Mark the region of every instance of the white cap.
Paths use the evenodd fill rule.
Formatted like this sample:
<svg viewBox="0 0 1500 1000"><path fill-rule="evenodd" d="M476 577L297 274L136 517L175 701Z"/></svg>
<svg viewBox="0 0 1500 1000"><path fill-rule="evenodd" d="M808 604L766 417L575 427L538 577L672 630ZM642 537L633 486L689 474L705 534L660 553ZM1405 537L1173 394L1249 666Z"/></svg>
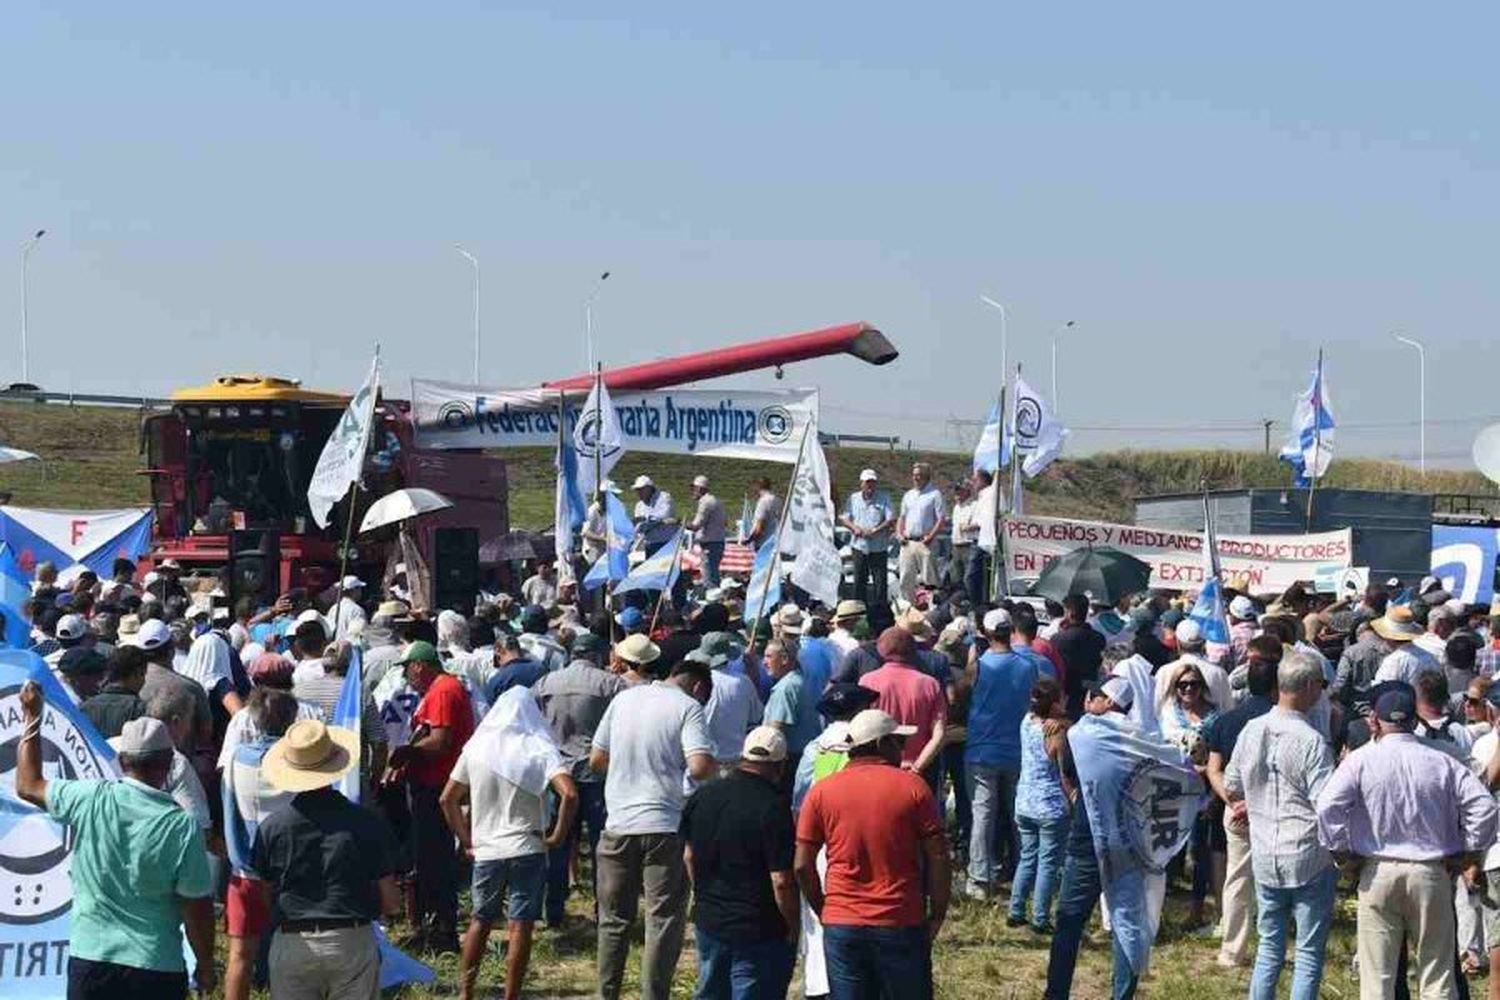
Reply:
<svg viewBox="0 0 1500 1000"><path fill-rule="evenodd" d="M299 626L308 622L317 622L322 628L327 638L332 638L332 630L327 619L315 609L310 608L301 612L295 620L295 625Z"/></svg>
<svg viewBox="0 0 1500 1000"><path fill-rule="evenodd" d="M606 493L615 494L620 494L620 487L611 479L605 479L600 485L599 489Z"/></svg>
<svg viewBox="0 0 1500 1000"><path fill-rule="evenodd" d="M161 579L161 575L157 572L153 570L146 573L142 580L142 586L148 588L158 583Z"/></svg>
<svg viewBox="0 0 1500 1000"><path fill-rule="evenodd" d="M650 476L642 474L636 477L631 488L634 490L651 487L654 487L654 482Z"/></svg>
<svg viewBox="0 0 1500 1000"><path fill-rule="evenodd" d="M729 578L722 581L720 590L726 593L742 590L744 586L739 580L733 578Z"/></svg>
<svg viewBox="0 0 1500 1000"><path fill-rule="evenodd" d="M170 629L165 622L158 619L151 619L142 623L135 637L135 645L144 650L153 650L169 644L172 638Z"/></svg>
<svg viewBox="0 0 1500 1000"><path fill-rule="evenodd" d="M1129 710L1133 704L1134 692L1130 682L1124 677L1112 677L1101 686L1103 693L1108 696L1113 703L1122 710Z"/></svg>
<svg viewBox="0 0 1500 1000"><path fill-rule="evenodd" d="M1228 610L1230 615L1236 619L1246 621L1256 619L1256 610L1253 602L1248 596L1238 595L1231 601Z"/></svg>
<svg viewBox="0 0 1500 1000"><path fill-rule="evenodd" d="M752 729L747 735L744 742L741 756L744 760L756 762L783 762L787 755L787 746L785 738L776 727L762 725Z"/></svg>
<svg viewBox="0 0 1500 1000"><path fill-rule="evenodd" d="M1009 612L1003 608L994 608L986 613L981 621L985 632L992 632L1002 629L1008 629L1012 627L1012 618Z"/></svg>
<svg viewBox="0 0 1500 1000"><path fill-rule="evenodd" d="M1204 637L1201 625L1195 619L1187 618L1177 624L1174 635L1179 644L1191 644L1203 641Z"/></svg>
<svg viewBox="0 0 1500 1000"><path fill-rule="evenodd" d="M168 558L161 561L158 565L159 569L176 570L181 570L181 565L175 558Z"/></svg>
<svg viewBox="0 0 1500 1000"><path fill-rule="evenodd" d="M868 745L890 735L907 736L915 734L918 728L911 725L901 726L888 714L877 709L866 709L855 716L849 723L849 747L853 748Z"/></svg>
<svg viewBox="0 0 1500 1000"><path fill-rule="evenodd" d="M174 749L170 734L165 724L160 720L150 717L141 717L129 721L124 724L119 735L108 740L109 745L118 753L141 754L170 751Z"/></svg>
<svg viewBox="0 0 1500 1000"><path fill-rule="evenodd" d="M340 586L342 590L346 591L359 589L360 590L364 589L365 585L363 581L356 575L351 574L345 576L342 580Z"/></svg>
<svg viewBox="0 0 1500 1000"><path fill-rule="evenodd" d="M709 481L707 476L701 474L694 477L692 484L694 487L706 489L709 487Z"/></svg>
<svg viewBox="0 0 1500 1000"><path fill-rule="evenodd" d="M1440 587L1442 583L1434 576L1429 575L1423 577L1419 583L1417 590L1419 596Z"/></svg>
<svg viewBox="0 0 1500 1000"><path fill-rule="evenodd" d="M842 752L847 750L849 746L850 727L848 722L840 720L829 724L815 742L820 750Z"/></svg>
<svg viewBox="0 0 1500 1000"><path fill-rule="evenodd" d="M860 482L862 483L868 481L878 481L878 475L873 469L867 468L860 473Z"/></svg>
<svg viewBox="0 0 1500 1000"><path fill-rule="evenodd" d="M89 631L88 622L79 614L66 614L59 619L55 629L56 639L64 641L73 641L83 639Z"/></svg>

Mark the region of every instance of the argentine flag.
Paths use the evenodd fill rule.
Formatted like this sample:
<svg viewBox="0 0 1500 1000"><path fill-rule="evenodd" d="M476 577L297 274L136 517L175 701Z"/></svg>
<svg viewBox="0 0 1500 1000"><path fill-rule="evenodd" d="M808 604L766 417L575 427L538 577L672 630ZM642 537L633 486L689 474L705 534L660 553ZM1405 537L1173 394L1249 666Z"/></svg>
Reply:
<svg viewBox="0 0 1500 1000"><path fill-rule="evenodd" d="M1012 442L1009 435L1002 436L1001 404L997 399L990 409L974 452L973 463L973 470L995 473L998 469L1009 465L1011 454Z"/></svg>
<svg viewBox="0 0 1500 1000"><path fill-rule="evenodd" d="M635 527L622 502L612 494L606 494L606 512L609 539L607 551L594 563L585 576L582 585L584 590L593 590L604 584L623 580L629 573L629 553L635 542Z"/></svg>
<svg viewBox="0 0 1500 1000"><path fill-rule="evenodd" d="M1188 616L1202 627L1205 638L1208 642L1226 644L1230 642L1220 580L1216 575L1206 580L1198 595L1197 601Z"/></svg>
<svg viewBox="0 0 1500 1000"><path fill-rule="evenodd" d="M9 543L0 543L0 611L5 618L4 641L7 648L25 650L30 646L30 625L23 613L24 606L32 594L24 572L20 569Z"/></svg>
<svg viewBox="0 0 1500 1000"><path fill-rule="evenodd" d="M683 530L679 529L651 555L643 561L613 588L612 593L617 594L638 590L659 591L670 590L680 574L680 554Z"/></svg>
<svg viewBox="0 0 1500 1000"><path fill-rule="evenodd" d="M1333 456L1335 422L1329 405L1320 354L1311 385L1306 393L1299 396L1292 420L1291 432L1279 455L1280 460L1292 466L1295 486L1305 488L1325 474Z"/></svg>
<svg viewBox="0 0 1500 1000"><path fill-rule="evenodd" d="M746 623L757 620L774 611L781 603L781 575L777 549L777 538L773 535L764 542L756 553L752 568L752 573L746 588L746 606L744 614Z"/></svg>

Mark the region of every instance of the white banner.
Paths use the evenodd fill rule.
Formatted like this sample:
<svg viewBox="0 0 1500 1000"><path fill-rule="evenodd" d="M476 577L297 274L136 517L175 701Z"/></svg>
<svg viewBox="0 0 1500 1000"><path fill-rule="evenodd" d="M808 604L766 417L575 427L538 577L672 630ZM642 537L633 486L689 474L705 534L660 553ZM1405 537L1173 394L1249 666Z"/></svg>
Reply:
<svg viewBox="0 0 1500 1000"><path fill-rule="evenodd" d="M1175 590L1195 590L1205 581L1202 532L1181 532L1130 525L1038 517L1007 518L1004 529L1009 576L1035 579L1052 559L1087 545L1116 548L1152 565L1151 586ZM1282 592L1295 581L1311 581L1332 568L1348 568L1352 558L1352 537L1349 528L1337 531L1300 535L1218 535L1221 574L1226 585L1244 579L1248 590L1257 594Z"/></svg>
<svg viewBox="0 0 1500 1000"><path fill-rule="evenodd" d="M830 500L830 478L825 456L814 425L808 430L802 462L793 486L787 516L789 522L782 534L782 551L793 555L795 560L789 569L792 582L830 607L837 603L842 575L842 559L834 540L833 511Z"/></svg>
<svg viewBox="0 0 1500 1000"><path fill-rule="evenodd" d="M804 430L817 417L818 390L743 391L727 389L672 389L620 393L613 398L626 450L699 455L795 463ZM505 390L417 379L411 383L416 446L423 449L555 447L558 439L558 392L544 389ZM568 394L566 432L572 434L581 416L585 415L583 391Z"/></svg>

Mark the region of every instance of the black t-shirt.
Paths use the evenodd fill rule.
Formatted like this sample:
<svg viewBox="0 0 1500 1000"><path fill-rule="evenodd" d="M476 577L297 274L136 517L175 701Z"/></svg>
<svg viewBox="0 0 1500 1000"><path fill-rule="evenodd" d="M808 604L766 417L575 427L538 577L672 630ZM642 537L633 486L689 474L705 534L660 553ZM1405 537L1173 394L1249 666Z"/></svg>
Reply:
<svg viewBox="0 0 1500 1000"><path fill-rule="evenodd" d="M1102 634L1088 625L1064 625L1051 640L1051 645L1061 658L1066 669L1065 682L1069 705L1081 704L1081 693L1098 679L1106 642Z"/></svg>
<svg viewBox="0 0 1500 1000"><path fill-rule="evenodd" d="M1264 696L1251 694L1239 705L1219 715L1206 727L1205 742L1209 750L1220 754L1226 766L1241 733L1249 721L1269 712L1273 705L1272 701Z"/></svg>
<svg viewBox="0 0 1500 1000"><path fill-rule="evenodd" d="M776 904L770 880L771 871L792 871L795 839L789 801L773 784L759 777L738 770L725 779L709 783L695 791L684 807L680 832L692 851L695 894L694 926L716 937L743 942L756 942L785 938L789 931Z"/></svg>
<svg viewBox="0 0 1500 1000"><path fill-rule="evenodd" d="M379 916L378 879L395 873L395 846L390 831L380 816L350 802L331 787L297 794L287 806L275 812L259 825L252 851L252 869L275 887L276 898L285 920L312 920L375 919Z"/></svg>

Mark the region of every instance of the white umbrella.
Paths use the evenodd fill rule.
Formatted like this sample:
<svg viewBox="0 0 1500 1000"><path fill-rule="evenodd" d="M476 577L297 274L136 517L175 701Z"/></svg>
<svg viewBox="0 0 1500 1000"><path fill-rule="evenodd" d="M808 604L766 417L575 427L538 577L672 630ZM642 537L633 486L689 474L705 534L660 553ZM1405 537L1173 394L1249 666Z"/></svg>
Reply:
<svg viewBox="0 0 1500 1000"><path fill-rule="evenodd" d="M359 532L363 533L419 515L453 507L451 501L434 491L422 488L409 488L395 491L379 499L370 506L361 523Z"/></svg>
<svg viewBox="0 0 1500 1000"><path fill-rule="evenodd" d="M0 446L0 464L14 462L32 460L40 460L40 456L31 452L6 446Z"/></svg>

